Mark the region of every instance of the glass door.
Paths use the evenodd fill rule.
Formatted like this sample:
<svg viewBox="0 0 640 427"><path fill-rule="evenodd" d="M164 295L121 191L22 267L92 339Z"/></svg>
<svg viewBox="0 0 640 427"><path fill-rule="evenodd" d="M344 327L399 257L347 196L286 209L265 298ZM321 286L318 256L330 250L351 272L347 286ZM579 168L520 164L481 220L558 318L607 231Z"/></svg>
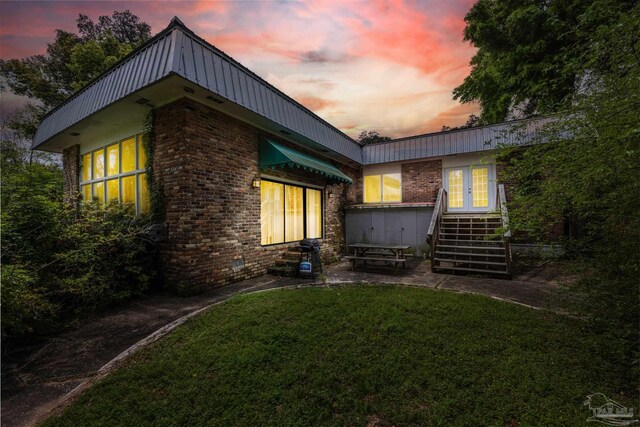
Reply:
<svg viewBox="0 0 640 427"><path fill-rule="evenodd" d="M445 189L447 192L448 211L457 212L475 212L473 211L484 212L489 211L492 207L491 199L492 189L490 185L490 166L481 166L475 167L470 166L451 168L445 170Z"/></svg>

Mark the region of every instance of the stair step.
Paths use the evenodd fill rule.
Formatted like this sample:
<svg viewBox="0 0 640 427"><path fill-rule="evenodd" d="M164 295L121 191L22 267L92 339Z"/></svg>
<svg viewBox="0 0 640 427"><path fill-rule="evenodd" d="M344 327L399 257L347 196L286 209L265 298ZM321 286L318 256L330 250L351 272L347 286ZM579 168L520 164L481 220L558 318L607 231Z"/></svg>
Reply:
<svg viewBox="0 0 640 427"><path fill-rule="evenodd" d="M435 270L443 270L460 271L464 271L481 273L490 274L504 275L511 276L507 271L495 270L488 270L472 268L447 266L435 266Z"/></svg>
<svg viewBox="0 0 640 427"><path fill-rule="evenodd" d="M447 243L441 243L445 240L443 238L436 246L436 248L448 248L471 249L484 249L495 250L497 249L504 250L504 246L501 241L495 240L447 240ZM459 243L461 244L449 244L449 242ZM493 243L490 245L484 244L486 243Z"/></svg>
<svg viewBox="0 0 640 427"><path fill-rule="evenodd" d="M505 258L505 254L489 254L483 253L461 252L456 252L442 251L436 250L436 254L445 255L469 256L482 257L488 257Z"/></svg>
<svg viewBox="0 0 640 427"><path fill-rule="evenodd" d="M439 258L435 257L433 261L446 262L456 263L475 264L490 265L503 266L507 266L506 262L494 262L475 260L459 260L444 258Z"/></svg>

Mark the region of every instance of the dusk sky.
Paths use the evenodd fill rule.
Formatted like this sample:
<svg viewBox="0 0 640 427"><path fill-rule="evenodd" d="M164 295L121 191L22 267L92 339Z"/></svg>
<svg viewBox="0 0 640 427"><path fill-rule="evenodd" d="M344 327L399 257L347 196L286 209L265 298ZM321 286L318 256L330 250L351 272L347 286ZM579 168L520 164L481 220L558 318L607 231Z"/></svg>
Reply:
<svg viewBox="0 0 640 427"><path fill-rule="evenodd" d="M213 2L209 1L123 2L98 1L0 2L0 58L19 58L46 52L46 44L54 39L54 30L58 28L76 32L75 20L80 12L97 21L98 16L128 9L151 25L153 35L166 27L173 16L177 16L196 33L355 139L362 130L375 130L384 135L399 137L440 130L443 125L456 126L464 123L470 113L478 113L478 105L462 105L452 100L452 89L461 83L470 70L468 65L475 49L462 41L464 17L474 0L433 0L411 1L394 0L390 1L319 1L289 2L253 1ZM13 95L2 93L2 117L21 103Z"/></svg>

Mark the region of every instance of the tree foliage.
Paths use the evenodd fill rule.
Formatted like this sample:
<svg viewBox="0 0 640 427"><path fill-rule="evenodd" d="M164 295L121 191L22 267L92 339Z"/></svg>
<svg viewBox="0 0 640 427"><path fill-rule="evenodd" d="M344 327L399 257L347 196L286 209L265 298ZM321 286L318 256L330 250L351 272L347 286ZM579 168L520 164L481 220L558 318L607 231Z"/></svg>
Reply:
<svg viewBox="0 0 640 427"><path fill-rule="evenodd" d="M65 207L62 202L62 172L57 165L29 161L22 146L11 139L3 139L1 146L1 180L2 184L0 222L0 259L2 266L2 341L47 333L86 312L139 294L149 287L157 273L155 247L146 236L148 221L134 217L129 206L121 207L115 204L102 208L93 203L86 203L80 212Z"/></svg>
<svg viewBox="0 0 640 427"><path fill-rule="evenodd" d="M61 103L71 95L114 64L150 37L150 26L127 10L123 12L115 12L110 16L100 16L97 24L83 14L76 21L78 34L57 29L54 41L48 44L46 54L36 55L21 59L0 60L0 74L6 82L6 87L14 93L29 98L31 102L27 107L29 117L20 114L9 124L12 128L21 130L28 137L33 136L39 120L45 112Z"/></svg>
<svg viewBox="0 0 640 427"><path fill-rule="evenodd" d="M556 112L564 108L581 86L583 79L589 76L593 68L604 64L576 61L576 56L586 51L592 51L592 37L604 26L610 25L633 8L636 2L619 0L564 0L554 1L520 0L495 1L491 0L478 0L465 17L464 40L472 43L478 50L471 61L472 71L460 86L454 89L454 98L464 102L480 101L482 123L494 123L510 118L519 118Z"/></svg>
<svg viewBox="0 0 640 427"><path fill-rule="evenodd" d="M376 131L362 131L358 138L358 142L364 145L378 143L382 142L389 141L392 139L390 137L381 135Z"/></svg>
<svg viewBox="0 0 640 427"><path fill-rule="evenodd" d="M580 90L562 104L563 112L555 115L540 131L538 144L523 149L505 146L499 153L498 160L506 165L505 178L515 184L509 209L512 228L543 239L548 228L563 218L577 219L582 228L583 239L566 242L585 262L588 273L573 289L583 292L583 310L603 332L611 335L611 355L620 359L630 378L638 378L638 336L640 289L640 166L640 4L632 9L620 14L606 25L601 25L579 43L584 47L563 60L589 71L583 77ZM600 2L593 2L585 13L600 13Z"/></svg>

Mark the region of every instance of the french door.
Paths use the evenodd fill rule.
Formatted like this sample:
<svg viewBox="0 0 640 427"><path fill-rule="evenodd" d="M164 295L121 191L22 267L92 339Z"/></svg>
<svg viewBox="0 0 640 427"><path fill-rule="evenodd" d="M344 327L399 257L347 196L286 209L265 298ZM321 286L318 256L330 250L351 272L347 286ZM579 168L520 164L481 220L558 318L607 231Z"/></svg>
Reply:
<svg viewBox="0 0 640 427"><path fill-rule="evenodd" d="M492 178L491 171L491 166L487 165L479 166L457 167L445 169L445 189L447 192L447 210L453 212L485 212L493 209L493 199L495 183Z"/></svg>

